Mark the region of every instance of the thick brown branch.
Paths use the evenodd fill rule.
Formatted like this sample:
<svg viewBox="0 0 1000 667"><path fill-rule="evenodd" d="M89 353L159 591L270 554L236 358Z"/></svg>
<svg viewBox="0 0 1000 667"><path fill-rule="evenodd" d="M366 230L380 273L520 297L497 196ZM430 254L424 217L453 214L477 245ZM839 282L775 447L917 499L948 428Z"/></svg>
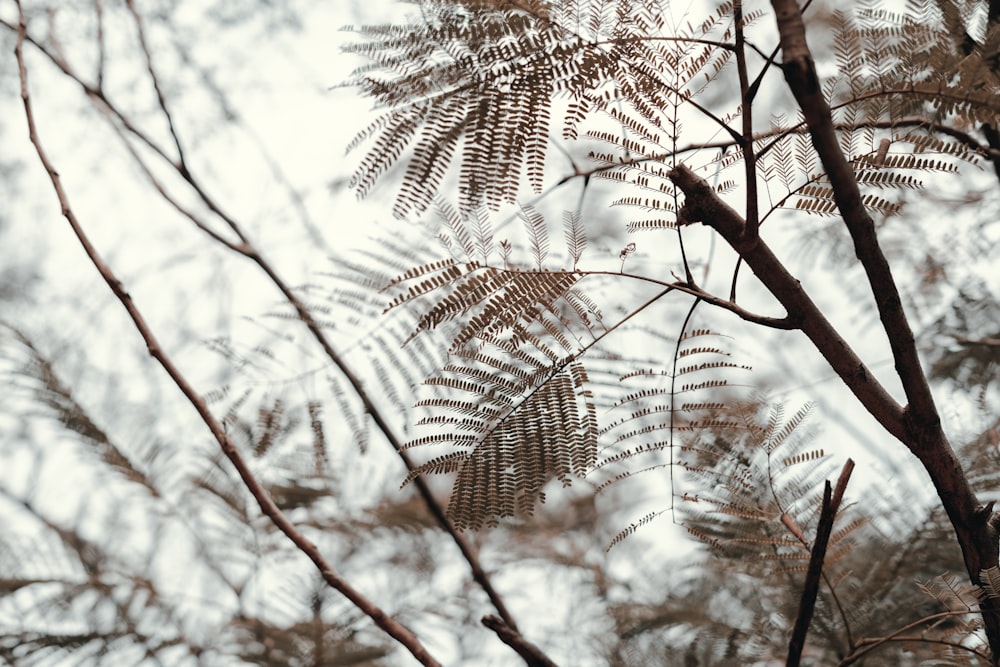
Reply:
<svg viewBox="0 0 1000 667"><path fill-rule="evenodd" d="M867 411L891 434L903 443L918 457L931 479L953 526L963 554L970 580L976 583L981 570L997 565L999 536L990 521L992 509L980 505L954 452L951 448L939 424L928 424L925 419L916 418L911 407L904 411L886 391L803 290L801 286L761 239L750 248L742 244L744 222L739 214L721 200L710 185L684 165L679 165L668 175L687 198L679 214L681 223L702 222L716 230L733 247L761 281L785 308L790 318L799 318L801 328ZM991 597L983 602L983 616L994 655L1000 656L1000 603Z"/></svg>
<svg viewBox="0 0 1000 667"><path fill-rule="evenodd" d="M684 165L679 165L668 174L671 179L686 196L686 202L680 212L681 223L701 222L715 229L739 254L760 280L785 308L789 318L801 324L800 328L818 349L834 370L868 410L889 433L901 440L906 438L902 408L883 387L810 298L797 280L791 275L762 239L748 248L743 243L743 233L745 222L739 214L720 199L710 185Z"/></svg>
<svg viewBox="0 0 1000 667"><path fill-rule="evenodd" d="M818 522L816 538L813 544L805 582L801 596L799 610L789 644L789 650L786 662L786 667L796 667L800 664L801 656L809 626L813 615L821 581L826 553L834 522L854 466L853 460L848 459L845 463L835 489L832 493L829 481L825 483L824 493L821 510Z"/></svg>
<svg viewBox="0 0 1000 667"><path fill-rule="evenodd" d="M788 85L801 108L815 148L831 184L835 200L854 243L855 252L867 275L911 412L917 421L935 429L940 422L932 396L918 357L913 334L902 307L902 302L887 260L879 246L873 221L865 208L853 169L841 150L830 109L823 95L813 59L808 47L802 17L795 0L772 0L776 12L783 56L782 65Z"/></svg>
<svg viewBox="0 0 1000 667"><path fill-rule="evenodd" d="M421 664L431 666L439 665L410 631L369 600L337 574L315 546L284 515L254 475L223 427L213 415L205 400L189 383L162 348L130 295L93 246L74 212L57 171L44 150L38 136L28 88L27 72L23 55L23 46L27 23L19 0L17 4L19 13L18 36L15 51L20 81L20 92L31 142L42 165L47 173L61 207L62 212L91 262L114 294L122 304L146 345L150 355L156 360L192 405L217 441L224 454L233 464L245 485L257 502L263 514L312 561L328 584L347 598L388 634L407 648Z"/></svg>
<svg viewBox="0 0 1000 667"><path fill-rule="evenodd" d="M879 245L873 221L866 211L853 170L840 148L829 107L822 93L814 62L807 42L803 20L795 0L772 0L776 15L783 57L782 65L787 83L801 108L815 148L831 184L835 200L854 243L855 252L866 273L908 403L904 421L906 436L902 440L920 460L931 478L958 537L971 581L975 583L981 570L997 565L998 549L996 530L988 522L990 512L980 507L962 468L944 434L929 384L921 366L913 334L905 314L890 266ZM1000 658L1000 601L988 598L983 605L984 627L997 665Z"/></svg>

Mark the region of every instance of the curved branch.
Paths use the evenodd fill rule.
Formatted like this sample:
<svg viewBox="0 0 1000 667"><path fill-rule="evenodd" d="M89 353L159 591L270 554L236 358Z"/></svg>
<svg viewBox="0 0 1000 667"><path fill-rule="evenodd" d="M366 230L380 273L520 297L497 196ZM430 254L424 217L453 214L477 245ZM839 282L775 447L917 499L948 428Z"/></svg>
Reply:
<svg viewBox="0 0 1000 667"><path fill-rule="evenodd" d="M781 318L760 315L747 310L730 300L715 296L705 291L701 287L680 283L673 283L669 285L678 290L692 295L707 303L732 312L745 321L763 326L780 330L792 330L801 328L801 319L791 314Z"/></svg>
<svg viewBox="0 0 1000 667"><path fill-rule="evenodd" d="M969 611L947 611L927 616L903 626L883 637L864 639L859 641L853 649L852 653L838 663L836 667L846 667L857 662L869 653L888 643L896 641L905 642L909 641L933 643L939 643L970 652L983 660L989 660L989 656L974 647L967 646L959 642L950 642L928 638L922 635L915 636L909 636L902 634L923 624L944 620L951 617L968 615Z"/></svg>
<svg viewBox="0 0 1000 667"><path fill-rule="evenodd" d="M312 561L328 584L347 598L388 634L405 647L421 664L435 667L439 664L408 629L387 614L344 580L323 557L316 545L308 540L283 514L254 475L221 424L214 416L203 397L194 389L159 344L152 331L122 283L100 256L74 213L57 171L44 150L39 139L28 88L27 72L23 54L23 45L26 32L26 21L21 3L17 0L19 16L17 41L15 50L20 82L20 93L28 127L29 138L42 165L47 173L61 207L61 211L91 262L115 296L120 301L146 345L148 352L160 365L192 405L217 441L225 456L230 460L262 511L289 540Z"/></svg>
<svg viewBox="0 0 1000 667"><path fill-rule="evenodd" d="M308 308L281 277L267 259L254 245L239 223L212 199L193 173L182 162L173 160L163 148L144 132L108 98L103 89L89 85L63 60L26 34L24 39L36 47L67 76L76 83L101 111L109 115L116 130L127 132L149 148L181 176L202 202L234 232L237 242L227 239L172 196L140 157L134 146L122 136L123 143L151 184L170 206L216 242L254 262L275 286L294 310L328 358L347 380L362 402L364 409L410 471L417 467L404 448L402 441L390 425L388 417L371 401L359 378L335 349ZM517 628L517 624L482 564L475 547L451 521L424 478L420 475L413 482L430 513L452 539L469 565L473 579L484 591L499 614L510 627ZM0 25L16 31L15 27L0 18ZM170 112L165 105L160 109L170 120Z"/></svg>

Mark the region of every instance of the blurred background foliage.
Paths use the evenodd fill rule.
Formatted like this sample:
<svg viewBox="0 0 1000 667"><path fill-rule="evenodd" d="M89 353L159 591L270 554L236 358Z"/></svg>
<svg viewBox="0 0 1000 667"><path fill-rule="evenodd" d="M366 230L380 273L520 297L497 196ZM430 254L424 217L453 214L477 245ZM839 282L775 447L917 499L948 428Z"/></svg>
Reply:
<svg viewBox="0 0 1000 667"><path fill-rule="evenodd" d="M0 365L5 389L0 406L0 655L10 665L408 665L408 658L363 615L326 587L303 556L270 526L188 407L149 359L134 332L71 241L27 143L13 58L0 62L0 242ZM163 202L99 106L38 50L27 49L40 126L89 229L170 351L210 400L278 504L352 583L409 627L448 665L507 665L521 662L478 622L491 608L458 552L411 487L398 488L406 470L367 419L352 388L312 348L287 306L253 267L214 245ZM335 86L356 63L337 51L339 24L382 18L382 4L338 3L332 11L294 0L139 3L164 92L199 178L252 233L321 317L335 344L373 387L392 365L377 333L388 325L369 294L345 304L329 297L355 261L364 265L366 236L377 236L386 205L357 203L343 190L350 167L339 158L351 133L364 125L365 106ZM526 636L564 665L651 665L780 664L802 574L740 551L696 547L671 521L657 522L607 551L608 545L662 489L653 484L595 495L586 485L556 494L534 515L472 536ZM969 172L959 184L943 181L911 195L898 216L879 221L951 430L989 500L997 496L997 362L1000 357L995 261L997 188L991 174ZM820 426L801 446L853 454L844 434L858 443L876 472L848 493L865 514L838 566L854 574L843 593L851 620L872 636L892 631L902 609L910 620L938 612L940 603L910 584L961 570L957 550L915 467L899 461L894 443L874 445L864 421L821 395L834 382L801 359L799 349L763 333L757 343L739 341L748 356L767 350L752 381L760 399L758 407L805 395L817 399ZM103 71L103 89L156 141L170 143L129 12L120 4L76 1L26 4L31 35L88 81ZM825 222L786 230L806 280L851 288L841 237ZM820 665L842 656L844 615L825 597L810 644ZM870 309L830 300L838 319L860 342L871 325ZM407 378L392 376L380 404L404 407L393 426L405 433L408 422ZM864 664L917 665L920 649L910 645L873 654ZM0 49L13 50L14 3L0 0ZM611 221L594 235L613 258L625 241ZM161 165L156 173L201 213L207 206ZM716 517L679 513L696 531L720 530ZM425 238L423 228L380 227L407 240ZM734 452L760 444L719 432ZM836 475L826 462L800 485ZM730 538L753 530L736 521L723 527ZM427 366L441 353L428 342Z"/></svg>

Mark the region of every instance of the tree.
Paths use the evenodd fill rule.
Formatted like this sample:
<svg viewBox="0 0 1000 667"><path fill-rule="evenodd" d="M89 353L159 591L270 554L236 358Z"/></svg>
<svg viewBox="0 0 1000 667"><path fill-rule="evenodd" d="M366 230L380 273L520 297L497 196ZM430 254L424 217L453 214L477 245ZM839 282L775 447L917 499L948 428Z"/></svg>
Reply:
<svg viewBox="0 0 1000 667"><path fill-rule="evenodd" d="M76 70L54 38L33 38L19 3L20 21L2 23L17 40L17 66L29 133L70 225L155 360L192 404L240 478L203 452L196 473L171 476L152 451L120 444L99 426L43 350L19 328L11 329L38 400L118 475L136 506L160 517L144 563L114 564L115 531L96 541L42 509L42 484L3 488L12 505L39 522L90 579L19 572L3 585L26 604L54 585L49 609L86 610L97 620L83 629L9 632L3 646L10 662L73 650L95 662L114 653L171 664L227 655L245 662L337 664L378 660L389 651L386 638L354 632L363 614L423 664L437 664L425 644L432 601L386 614L324 555L355 541L349 554L370 561L382 529L391 532L386 568L415 545L425 558L404 561L399 597L425 585L441 542L426 527L437 524L458 549L480 594L495 609L481 621L529 665L551 664L552 647L580 638L545 636L518 622L493 579L503 554L484 567L469 528L526 559L533 554L583 574L610 630L594 633L611 664L798 664L802 656L825 663L905 664L926 658L997 665L997 534L992 506L976 495L995 492L995 334L982 299L989 252L974 243L995 233L995 221L955 220L978 235L891 253L886 238L911 238L935 203L936 174L972 179L982 163L1000 165L994 69L1000 9L983 3L913 2L902 15L869 6L853 13L813 11L815 24L831 26L833 75L820 81L798 6L775 0L771 9L727 2L693 23L654 1L425 0L409 23L356 28L362 40L348 50L369 59L352 81L384 110L351 147L369 146L353 183L364 196L383 178L397 179L396 216L426 221L380 240L357 259L341 258L324 284L294 288L247 227L212 196L184 139L138 7L129 1L119 16L129 21L169 139L159 142L103 85L103 56L95 79ZM141 305L94 245L45 147L28 82L27 46L85 92L163 202L226 254L249 260L287 305L276 321L309 331L309 349L282 335L248 352L225 338L210 341L233 376L205 398L156 338ZM854 465L848 454L808 428L809 403L789 416L745 362L748 337L765 337L764 350L806 339L880 429L875 457L903 468L898 441L914 454L939 499L928 505L918 483L901 484L896 503L884 499L886 479L848 485ZM870 311L898 376L898 390L855 350L840 316L799 283L774 241L812 235L837 246L845 226L854 250L833 261L854 310ZM349 499L349 478L331 467L330 413L341 439L365 443L369 427L396 452L420 501L396 498L359 516L342 516L325 498ZM201 590L240 601L218 636L200 638L152 574L175 523L189 517L200 563L211 573ZM625 551L640 528L668 525L670 516L701 540L716 564L688 555L683 579L636 560L640 575L620 580L589 549L611 525L604 544ZM295 402L254 391L255 379L318 351L330 391ZM945 435L931 381L977 391L985 428L954 450ZM279 614L249 602L270 578L291 579ZM645 212L626 224L637 240L621 243L608 203ZM447 514L426 474L455 473ZM929 351L929 373L918 358L918 341L952 333L953 346ZM561 216L567 251L557 257L549 243L551 215ZM303 566L282 567L292 553L308 556L319 575L306 582ZM265 516L294 546L254 529ZM582 479L592 488L575 496L551 493ZM363 347L364 359L346 352L345 327ZM620 524L651 490L664 494ZM534 516L547 494L556 498L554 511ZM95 501L81 505L81 515L103 515ZM483 607L464 595L460 614ZM329 324L324 311L353 314ZM944 250L965 254L964 271ZM151 617L172 632L148 632ZM925 336L912 333L915 311ZM806 227L805 215L830 224Z"/></svg>
<svg viewBox="0 0 1000 667"><path fill-rule="evenodd" d="M629 448L598 459L602 436L622 422L600 427L584 360L611 332L653 304L682 292L695 300L678 333L670 375L738 366L726 361L679 367L682 354L722 354L720 347L684 347L685 340L709 331L688 329L688 320L699 302L720 307L757 326L802 332L879 425L921 462L949 518L972 585L987 584L997 565L997 522L992 502L982 504L946 436L888 258L879 243L874 218L896 213L901 203L861 191L919 188L911 170L958 170L944 155L973 163L983 158L997 163L995 66L989 62L1000 5L980 3L911 3L903 16L868 7L856 16L835 12L834 55L839 74L824 82L818 75L799 6L793 2L772 2L779 40L773 52L746 38L765 10L726 2L699 25L673 25L658 3L430 3L419 21L406 26L362 29L368 40L360 46L383 77L361 69L357 84L388 111L358 136L373 143L354 181L362 195L412 145L394 210L401 218L436 206L445 220L454 256L410 269L388 287L401 287L391 306L429 300L415 328L419 332L461 319L450 349L455 358L434 381L463 398L430 399L422 405L443 408L444 416L426 418L445 432L413 440L418 445L452 444L454 451L428 460L416 471L457 473L450 510L462 526L477 527L531 508L551 478L563 480L652 449L670 451L669 467L701 472L703 463L685 460L672 436L677 430L738 426L715 416L726 406L711 401L678 407L677 393L716 386L719 379L667 390L637 386L609 405L638 407L623 419L634 427L611 442L628 441ZM543 266L549 250L544 220L531 206L521 205L535 266L513 266L503 245L503 266L489 264L493 241L482 213L517 202L523 174L536 195L546 195L544 165L553 99L562 97L563 139L587 138L611 148L589 152L597 167L573 166L558 186L603 175L630 189L613 202L653 212L656 218L630 222L633 230L676 230L681 256L672 279L623 270L634 244L623 249L619 282L643 281L660 291L610 324L584 295L583 282L610 272L581 270L583 204L565 214L568 259L560 270ZM901 385L902 403L892 396L761 236L760 224L783 206L839 217L849 233ZM712 229L738 256L728 297L709 292L698 281L684 245L685 230L698 222ZM823 568L823 552L851 470L848 463L832 496L827 488L788 659L797 663ZM779 68L802 115L792 121L772 114L771 128L763 133L753 119L758 94ZM758 315L736 302L742 264L785 311L781 317ZM745 208L739 213L722 199L729 182L713 188L688 165L700 163L722 172L742 166ZM712 86L731 82L722 69L734 59L740 95L730 108L710 106ZM1000 646L996 596L985 595L979 600L984 634L995 656ZM751 434L770 454L798 421L780 430L772 417L766 429ZM681 113L694 114L707 128L704 140L682 144ZM458 164L458 209L437 199L451 163ZM750 512L746 497L721 500L718 508ZM622 379L655 375L618 366ZM670 432L665 441L642 440L658 428ZM583 125L592 113L609 120L605 125ZM723 156L702 157L706 148L721 148ZM967 129L979 126L985 141L975 139ZM709 418L678 417L708 411ZM809 542L790 524L790 534Z"/></svg>

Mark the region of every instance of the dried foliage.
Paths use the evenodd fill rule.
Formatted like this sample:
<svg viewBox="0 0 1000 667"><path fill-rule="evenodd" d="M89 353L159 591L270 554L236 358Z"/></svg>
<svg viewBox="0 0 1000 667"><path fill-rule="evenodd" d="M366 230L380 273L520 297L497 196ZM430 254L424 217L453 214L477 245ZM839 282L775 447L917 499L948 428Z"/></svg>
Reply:
<svg viewBox="0 0 1000 667"><path fill-rule="evenodd" d="M234 235L235 242L170 201L211 239L262 268L289 303L268 315L280 325L305 323L325 359L299 395L275 389L281 354L266 345L246 349L224 337L206 343L235 373L206 396L225 433L218 439L230 461L245 456L263 479L260 493L237 480L217 455L179 469L166 460L164 442L123 443L105 429L33 337L13 326L4 346L16 350L15 391L79 444L77 455L112 475L74 521L52 515L39 500L41 485L1 489L8 505L41 535L26 545L0 538L0 611L20 624L0 634L0 657L19 665L61 659L195 662L211 652L254 664L388 664L394 648L364 624L395 620L345 601L288 563L319 542L359 577L381 549L399 579L388 593L402 613L448 620L479 612L466 600L445 612L432 594L437 526L448 532L499 615L483 622L530 664L552 664L517 628L461 530L516 537L509 549L588 574L608 632L594 631L608 664L781 664L801 618L810 629L807 656L818 664L996 664L1000 578L994 557L974 569L967 509L929 505L923 489L877 474L833 517L823 491L843 452L808 424L812 403L786 418L782 405L755 394L743 323L705 313L713 306L754 326L797 331L854 355L832 325L791 306L813 302L764 244L763 222L800 216L813 243L842 243L845 220L870 281L872 249L854 232L859 219L884 236L940 178L960 178L1000 162L998 66L1000 12L992 3L912 0L896 14L867 2L817 18L830 27L829 74L804 93L794 78L798 61L765 44L765 8L724 1L698 20L677 17L662 0L420 0L413 15L399 23L351 27L356 40L346 51L367 60L347 84L373 100L378 115L348 146L361 154L352 186L367 197L399 166L394 216L423 221L439 248L388 236L302 287L288 288L234 220L215 207L191 172L151 63L148 69L178 155L165 161ZM941 299L950 281L932 266L907 298L924 310L934 378L979 389L980 407L992 426L959 451L952 469L967 467L974 492L996 500L997 431L991 410L998 345L989 285L965 282ZM892 319L901 299L871 288L910 406L898 406L863 362L828 362L862 402L872 394L885 410L868 410L933 473L944 440L930 394L914 390L913 373L926 383L908 329ZM679 561L686 579L640 562L639 591L613 579L599 559L618 554L671 518L701 545ZM392 444L423 501L402 496L365 512L352 511L350 484L362 465L344 452L364 452L384 440ZM190 621L191 602L164 590L152 573L178 531L191 540L200 594L228 601L211 632ZM799 101L821 91L845 169L837 170L810 108L797 113L787 95L759 96L783 70ZM725 296L708 291L709 273L724 261L693 249L694 222L704 223L735 252ZM266 530L248 488L301 525L297 552ZM642 240L609 252L604 209L591 203L612 185L615 194L602 203L635 213L623 226ZM736 295L749 281L744 261L786 312L783 317L752 313ZM115 550L134 519L108 509L126 504L150 520L149 542L130 555ZM111 104L104 91L76 80L115 125L166 157ZM596 503L650 493L660 495L624 519L603 517ZM552 210L547 197L573 182L582 185L577 206ZM453 479L445 515L424 478L438 473ZM801 581L818 561L822 577L818 599L807 601ZM845 204L844 173L858 192L856 211ZM348 364L335 348L343 340L361 352ZM713 184L678 178L695 168L713 176ZM58 49L35 43L68 77ZM595 529L606 534L600 557L589 550ZM152 62L137 11L130 1L144 55ZM955 554L956 528L970 582ZM934 479L944 499L961 496Z"/></svg>
<svg viewBox="0 0 1000 667"><path fill-rule="evenodd" d="M449 363L427 383L445 394L417 403L432 412L417 423L440 431L412 439L410 447L450 447L446 454L431 455L418 471L456 473L451 509L460 527L480 528L506 517L530 515L546 481L587 475L598 491L659 471L669 479L671 501L633 521L609 542L613 547L647 525L684 507L686 527L722 559L743 564L749 577L785 577L806 569L830 455L792 443L805 411L784 422L777 407L762 427L732 382L749 368L731 357L715 330L675 324L671 335L645 335L638 347L654 354L614 354L612 339L650 330L637 322L652 304L693 295L695 303L720 305L748 320L781 328L785 322L745 312L729 300L710 296L697 285L682 246L683 279L623 272L635 243L622 250L620 275L586 268L586 209L563 212L567 252L560 267L553 266L545 217L519 201L526 187L547 196L543 167L551 127L559 123L563 140L582 142L593 165L553 185L594 176L617 183L622 193L610 203L643 212L627 230L681 235L680 199L672 169L683 159L714 170L719 196L737 189L733 168L749 173L768 204L753 214L755 227L786 210L840 221L839 191L800 117L774 109L767 130L740 134L732 122L749 116L749 108L716 109L711 90L731 83L732 69L745 68L746 33L765 13L726 2L697 25L675 22L659 2L523 3L499 2L423 2L420 22L355 29L363 41L351 49L372 59L354 81L385 112L351 147L370 146L355 179L361 196L397 161L407 164L394 212L403 218L437 207L448 257L408 268L386 284L390 310L410 312L417 325L405 344L448 324ZM988 55L998 32L984 29L972 9L945 2L910 2L903 13L891 14L869 4L831 14L833 75L822 81L841 149L861 191L860 205L879 222L900 214L929 177L959 174L993 158L990 145L974 139L975 129L997 117L996 76ZM855 504L839 521L829 543L823 576L830 593L818 622L831 639L872 615L854 610L872 603L855 572L854 550L888 538L870 526L873 515ZM951 622L939 639L940 657L986 655L973 614L968 623ZM489 221L505 205L516 205L525 227L523 266ZM662 291L631 306L607 299L615 284L657 285ZM723 142L682 143L680 129L694 121L715 127ZM765 62L756 81L742 83L742 105L752 103L775 58L757 50ZM690 654L718 660L762 658L752 641L743 650ZM456 205L442 204L447 174L455 174L460 195ZM975 585L963 611L979 610ZM868 653L862 640L851 649ZM491 261L499 249L502 266Z"/></svg>

